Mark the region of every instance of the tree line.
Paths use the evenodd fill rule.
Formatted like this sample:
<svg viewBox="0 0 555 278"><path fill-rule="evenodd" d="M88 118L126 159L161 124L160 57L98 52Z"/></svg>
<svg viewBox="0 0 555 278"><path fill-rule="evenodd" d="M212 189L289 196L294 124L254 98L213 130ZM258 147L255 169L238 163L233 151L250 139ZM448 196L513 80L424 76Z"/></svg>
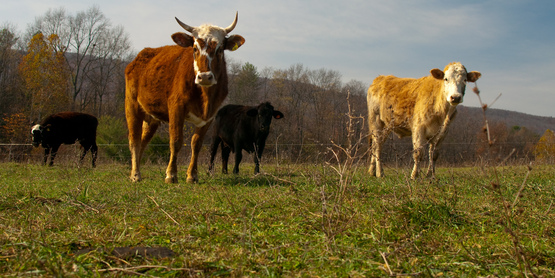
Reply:
<svg viewBox="0 0 555 278"><path fill-rule="evenodd" d="M125 67L135 56L127 34L122 26L113 26L98 7L93 6L85 11L70 15L62 8L49 10L29 25L23 34L19 34L11 24L0 27L0 143L29 143L29 127L31 122L38 122L50 114L62 111L76 111L89 113L100 118L98 139L102 152L110 158L128 160L127 137L124 110L125 81L124 76ZM369 85L357 80L343 82L340 72L327 69L309 69L301 64L295 64L286 69L264 68L260 70L253 64L228 60L229 94L226 103L254 105L267 101L285 114L285 119L274 122L267 146L269 156L296 162L326 161L332 157L331 149L356 144L365 145L357 153L364 160L366 150L368 129L366 121L366 92ZM510 155L514 159L527 161L534 158L534 151L540 136L524 127L507 127L501 122L489 123L496 140L494 146L487 144L482 129L484 121L480 110L460 107L459 114L450 129L441 149L441 162L453 164L472 163L487 155L501 158ZM397 139L392 137L385 145L384 161L396 165L405 165L410 163L412 147L410 139ZM168 131L162 127L153 140L147 154L153 157L167 156ZM30 146L20 146L19 153L28 155ZM192 134L192 125L185 125L186 136ZM12 153L14 147L10 146L8 152ZM211 138L207 136L206 145ZM466 97L473 97L469 92Z"/></svg>
<svg viewBox="0 0 555 278"><path fill-rule="evenodd" d="M67 110L88 112L95 115L118 115L123 101L121 93L125 89L124 68L133 55L129 38L122 26L113 26L97 6L70 16L63 8L49 10L29 25L23 34L18 34L13 25L6 24L0 28L0 96L2 100L0 107L1 120L5 125L7 117L13 121L17 118L26 122L36 122L53 113ZM21 140L24 138L8 138L12 140Z"/></svg>

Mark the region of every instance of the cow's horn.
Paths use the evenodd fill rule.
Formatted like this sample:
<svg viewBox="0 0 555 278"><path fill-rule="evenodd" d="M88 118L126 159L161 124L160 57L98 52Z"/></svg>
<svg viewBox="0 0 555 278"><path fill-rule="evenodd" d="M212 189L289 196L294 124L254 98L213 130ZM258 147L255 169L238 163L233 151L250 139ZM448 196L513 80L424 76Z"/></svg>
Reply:
<svg viewBox="0 0 555 278"><path fill-rule="evenodd" d="M187 31L191 33L193 33L193 32L195 28L188 25L182 22L176 17L175 18L179 25Z"/></svg>
<svg viewBox="0 0 555 278"><path fill-rule="evenodd" d="M236 15L234 20L232 24L226 28L224 29L227 35L228 34L229 34L235 27L237 23L238 17L238 12L236 12Z"/></svg>

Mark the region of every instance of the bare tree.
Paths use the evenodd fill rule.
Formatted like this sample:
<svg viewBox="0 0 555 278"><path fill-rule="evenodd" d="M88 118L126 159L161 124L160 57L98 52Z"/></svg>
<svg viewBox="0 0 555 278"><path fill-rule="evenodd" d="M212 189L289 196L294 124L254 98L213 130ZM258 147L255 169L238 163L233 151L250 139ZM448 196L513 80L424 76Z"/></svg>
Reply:
<svg viewBox="0 0 555 278"><path fill-rule="evenodd" d="M70 23L70 17L67 16L65 11L62 7L58 9L49 9L44 15L40 17L36 17L34 22L29 25L24 36L24 42L26 48L28 42L38 33L42 33L47 37L53 34L56 34L62 43L59 45L60 49L55 50L64 52L69 46L71 36L69 27Z"/></svg>
<svg viewBox="0 0 555 278"><path fill-rule="evenodd" d="M310 87L308 80L307 71L302 64L296 64L285 70L275 70L272 81L272 86L274 91L273 95L275 96L274 106L279 108L285 115L284 120L288 119L290 135L289 142L292 147L289 149L291 157L300 157L302 154L302 148L304 144L306 123L306 115L308 111L304 105L308 102Z"/></svg>
<svg viewBox="0 0 555 278"><path fill-rule="evenodd" d="M308 76L309 82L314 86L310 93L312 102L308 103L313 108L311 120L313 121L312 128L313 126L312 132L317 142L321 142L324 140L334 139L334 134L337 134L336 129L339 117L335 117L337 105L346 103L344 96L338 103L336 97L339 92L342 85L340 72L324 69L318 69L320 70L309 71ZM341 120L341 125L343 125L344 120ZM324 133L328 137L324 138Z"/></svg>
<svg viewBox="0 0 555 278"><path fill-rule="evenodd" d="M98 71L102 68L104 76L115 69L113 65L113 59L124 57L130 50L129 40L121 26L112 28L110 21L104 15L96 5L85 11L79 12L74 16L67 15L64 9L48 10L44 16L37 17L34 23L28 27L25 38L30 38L39 31L46 36L57 34L60 39L62 47L58 50L65 53L64 57L71 73L71 97L80 110L85 110L90 104L98 109L98 100L105 97L107 85L91 84L90 81L93 76L98 77ZM105 64L101 66L95 64L100 62ZM102 81L109 81L105 77Z"/></svg>
<svg viewBox="0 0 555 278"><path fill-rule="evenodd" d="M116 85L121 83L124 76L118 73L123 73L127 63L125 59L129 53L131 48L128 36L120 25L116 27L108 30L99 36L91 59L93 61L89 71L85 72L87 80L91 85L94 97L93 102L93 109L97 111L97 115L102 115L102 109L105 98L115 98L119 91L123 94L122 88Z"/></svg>
<svg viewBox="0 0 555 278"><path fill-rule="evenodd" d="M23 104L21 80L18 71L18 65L22 55L17 51L16 46L19 39L16 34L15 27L6 23L4 26L0 27L0 109L0 115L14 112L18 112L22 102Z"/></svg>

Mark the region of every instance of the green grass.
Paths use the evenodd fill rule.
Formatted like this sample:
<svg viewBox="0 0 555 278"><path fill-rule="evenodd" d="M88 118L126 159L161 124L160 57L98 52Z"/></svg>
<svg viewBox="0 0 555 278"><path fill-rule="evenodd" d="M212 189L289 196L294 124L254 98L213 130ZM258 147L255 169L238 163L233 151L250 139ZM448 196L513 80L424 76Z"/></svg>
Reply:
<svg viewBox="0 0 555 278"><path fill-rule="evenodd" d="M168 277L197 276L375 277L392 275L425 277L528 276L555 276L555 166L537 166L529 174L526 166L481 169L477 168L438 169L437 179L407 180L409 169L386 169L387 178L377 179L367 176L365 166L339 173L329 166L289 165L262 165L263 175L252 176L252 165L244 164L239 175L207 175L202 166L199 184L164 184L165 165L143 166L143 182L130 183L128 166L117 164L101 164L95 169L65 165L50 167L32 164L0 163L0 276L133 276L139 274ZM119 247L152 247L170 249L175 253L169 257L117 255L111 251ZM180 179L185 180L185 166L180 167Z"/></svg>

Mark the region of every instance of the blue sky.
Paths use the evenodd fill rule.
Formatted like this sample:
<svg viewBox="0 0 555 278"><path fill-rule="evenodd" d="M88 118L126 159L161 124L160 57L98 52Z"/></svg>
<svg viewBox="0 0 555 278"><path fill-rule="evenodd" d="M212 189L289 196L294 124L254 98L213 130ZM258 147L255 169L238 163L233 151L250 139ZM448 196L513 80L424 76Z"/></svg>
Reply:
<svg viewBox="0 0 555 278"><path fill-rule="evenodd" d="M345 82L354 79L369 85L376 76L391 74L404 77L419 77L427 75L432 68L442 68L451 61L460 61L470 70L480 71L483 77L477 82L483 101L489 103L502 94L493 107L536 115L555 117L555 8L555 1L494 0L474 1L450 1L398 0L381 1L357 0L315 0L295 1L289 0L273 1L259 0L215 1L172 1L168 0L148 1L119 1L93 0L88 2L60 0L45 1L31 0L8 1L0 6L0 24L11 23L21 32L38 16L43 15L49 8L56 9L62 7L70 14L86 10L96 4L114 25L122 25L129 35L135 49L172 44L170 35L181 30L174 20L175 15L190 26L210 23L226 27L232 22L235 11L239 11L239 22L233 33L245 36L246 44L237 51L226 55L234 60L253 64L260 70L265 68L284 69L299 63L312 70L323 68L340 72ZM470 90L474 85L469 84L463 106L479 106L478 99Z"/></svg>

